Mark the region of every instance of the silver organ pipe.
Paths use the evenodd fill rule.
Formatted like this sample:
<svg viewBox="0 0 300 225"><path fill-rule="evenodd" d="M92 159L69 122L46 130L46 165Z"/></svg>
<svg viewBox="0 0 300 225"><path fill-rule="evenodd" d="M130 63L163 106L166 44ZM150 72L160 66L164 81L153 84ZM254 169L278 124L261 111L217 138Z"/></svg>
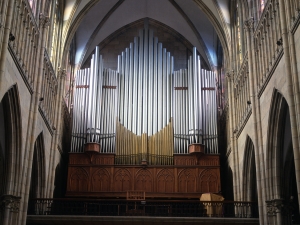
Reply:
<svg viewBox="0 0 300 225"><path fill-rule="evenodd" d="M217 108L215 84L215 73L201 69L201 61L195 47L188 61L188 68L174 71L174 59L153 34L146 26L133 41L118 58L118 66L117 71L103 68L103 60L99 53L99 47L96 48L91 60L91 68L79 70L76 76L73 111L72 136L71 152L83 152L83 145L87 142L99 142L103 153L117 153L125 163L139 163L139 159L129 156L128 149L132 149L130 154L146 156L147 154L170 155L169 150L163 150L170 144L169 140L173 140L172 147L172 154L188 154L188 144L199 143L206 145L206 154L218 154L217 133ZM151 162L160 162L151 158ZM165 137L168 141L164 142Z"/></svg>

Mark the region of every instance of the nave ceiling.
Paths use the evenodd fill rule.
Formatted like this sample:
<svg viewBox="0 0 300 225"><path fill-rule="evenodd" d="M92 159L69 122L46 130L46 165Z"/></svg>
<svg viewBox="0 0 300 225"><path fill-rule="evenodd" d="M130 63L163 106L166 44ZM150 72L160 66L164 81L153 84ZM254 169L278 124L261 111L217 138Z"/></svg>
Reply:
<svg viewBox="0 0 300 225"><path fill-rule="evenodd" d="M148 18L163 24L183 36L191 45L195 46L204 59L206 64L210 65L211 69L218 64L217 59L217 55L218 41L222 46L225 59L228 54L229 24L230 20L229 15L229 0L130 0L66 0L66 5L64 13L64 26L65 50L67 50L73 37L76 37L76 49L75 64L79 66L83 65L97 46L109 36L121 28L144 18Z"/></svg>

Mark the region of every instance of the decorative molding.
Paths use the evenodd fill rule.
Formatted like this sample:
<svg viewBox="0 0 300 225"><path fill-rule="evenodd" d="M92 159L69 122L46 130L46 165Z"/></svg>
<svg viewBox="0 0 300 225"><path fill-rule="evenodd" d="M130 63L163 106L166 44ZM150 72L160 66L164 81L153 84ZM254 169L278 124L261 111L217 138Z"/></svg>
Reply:
<svg viewBox="0 0 300 225"><path fill-rule="evenodd" d="M52 137L53 135L53 130L51 124L50 126L50 122L47 118L40 104L38 109L47 127Z"/></svg>
<svg viewBox="0 0 300 225"><path fill-rule="evenodd" d="M200 44L206 55L208 62L210 65L210 70L213 70L214 65L210 54L207 47L204 42L202 37L193 23L189 18L185 12L182 9L176 2L175 0L169 0L169 1L178 12L182 16L189 26L192 29L198 40L198 41Z"/></svg>
<svg viewBox="0 0 300 225"><path fill-rule="evenodd" d="M248 66L248 50L247 50L243 58L242 64L241 65L239 69L236 77L234 77L235 83L236 84L240 78L242 73L243 72L244 72L246 68L247 71L246 72L247 74L249 69Z"/></svg>
<svg viewBox="0 0 300 225"><path fill-rule="evenodd" d="M61 79L65 79L67 74L66 69L60 68L59 66L58 71L58 78Z"/></svg>
<svg viewBox="0 0 300 225"><path fill-rule="evenodd" d="M73 22L73 17L78 7L82 0L76 0L76 1L72 8L72 11L71 11L69 19L68 18L67 23L64 29L64 35L62 36L66 36L67 35L66 31L69 30L72 20ZM96 0L94 0L94 5L95 3L96 2L98 1ZM89 2L88 4L90 4Z"/></svg>
<svg viewBox="0 0 300 225"><path fill-rule="evenodd" d="M193 0L199 8L203 11L210 21L214 27L216 31L220 41L223 48L224 53L224 57L228 56L229 58L229 48L227 43L230 43L230 40L228 40L222 25L220 24L218 20L212 12L202 0Z"/></svg>
<svg viewBox="0 0 300 225"><path fill-rule="evenodd" d="M213 2L217 10L222 22L222 24L224 28L224 32L226 36L226 37L229 41L230 37L230 31L226 28L227 24L224 17L223 13L219 4L218 0L214 0Z"/></svg>
<svg viewBox="0 0 300 225"><path fill-rule="evenodd" d="M19 197L11 195L3 195L2 197L1 195L1 200L0 200L2 208L1 206L1 208L2 210L9 209L11 213L12 212L19 212L20 202L21 197Z"/></svg>
<svg viewBox="0 0 300 225"><path fill-rule="evenodd" d="M37 23L36 18L33 13L32 10L32 9L29 4L28 0L23 0L24 8L24 9L28 12L24 14L27 15L29 15L30 19L30 20L33 24L37 31L39 32L39 31Z"/></svg>
<svg viewBox="0 0 300 225"><path fill-rule="evenodd" d="M52 63L49 56L47 49L44 49L44 58L46 65L47 66L49 67L53 75L52 77L56 82L57 84L57 81L54 68L53 67Z"/></svg>
<svg viewBox="0 0 300 225"><path fill-rule="evenodd" d="M263 26L263 22L265 19L265 18L269 11L269 7L272 5L274 5L274 0L269 0L267 1L266 2L266 3L264 7L264 9L255 28L254 29L254 36L256 36L257 35L259 31L261 26Z"/></svg>
<svg viewBox="0 0 300 225"><path fill-rule="evenodd" d="M45 28L50 25L50 21L49 17L45 15L42 13L40 13L39 18L39 25L43 28Z"/></svg>
<svg viewBox="0 0 300 225"><path fill-rule="evenodd" d="M227 72L226 71L225 77L229 82L233 81L234 75L234 70L231 71Z"/></svg>
<svg viewBox="0 0 300 225"><path fill-rule="evenodd" d="M265 79L263 83L259 89L258 94L258 98L259 100L262 95L271 78L275 71L284 53L283 50L283 48L281 48L281 49L277 55L277 56L274 62Z"/></svg>
<svg viewBox="0 0 300 225"><path fill-rule="evenodd" d="M290 32L294 35L299 26L300 22L300 12L299 12L297 17L294 21L291 27Z"/></svg>
<svg viewBox="0 0 300 225"><path fill-rule="evenodd" d="M232 150L230 145L228 145L226 154L226 158L229 158L230 154L231 154Z"/></svg>
<svg viewBox="0 0 300 225"><path fill-rule="evenodd" d="M237 128L238 131L236 137L237 140L243 130L249 119L252 113L252 108L248 108L248 112L246 112L246 117L245 115L244 120L239 128Z"/></svg>
<svg viewBox="0 0 300 225"><path fill-rule="evenodd" d="M244 21L244 29L247 31L253 31L254 29L254 18L252 17Z"/></svg>
<svg viewBox="0 0 300 225"><path fill-rule="evenodd" d="M83 61L85 57L87 52L95 38L99 31L103 26L108 19L117 9L125 0L119 0L108 12L99 23L93 32L85 46L83 50L78 64L80 68L83 62L84 64L84 61Z"/></svg>
<svg viewBox="0 0 300 225"><path fill-rule="evenodd" d="M17 68L27 88L30 94L33 94L34 88L33 89L33 84L29 82L29 81L26 76L25 72L21 65L19 60L18 59L18 58L13 49L13 48L9 42L8 47L9 53L11 54L13 61L14 61Z"/></svg>

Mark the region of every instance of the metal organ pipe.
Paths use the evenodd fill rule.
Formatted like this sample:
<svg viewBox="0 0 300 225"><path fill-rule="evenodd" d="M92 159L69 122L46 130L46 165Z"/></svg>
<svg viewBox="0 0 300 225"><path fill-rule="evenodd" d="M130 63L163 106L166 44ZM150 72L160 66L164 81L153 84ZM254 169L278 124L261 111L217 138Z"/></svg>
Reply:
<svg viewBox="0 0 300 225"><path fill-rule="evenodd" d="M94 55L92 56L90 69L79 70L76 75L73 114L72 147L71 152L82 152L84 143L94 141L100 143L101 151L107 153L117 153L116 162L129 163L134 164L139 162L138 154L142 154L144 158L154 154L159 155L169 155L169 145L175 154L188 154L188 145L194 143L201 143L206 145L206 153L218 153L217 144L217 115L215 81L215 73L201 69L200 57L195 47L188 61L188 68L174 71L174 59L154 36L152 31L145 27L133 41L118 58L118 71L103 68L103 60L99 53L99 47L96 47ZM151 158L151 163L170 163L169 158L159 159Z"/></svg>

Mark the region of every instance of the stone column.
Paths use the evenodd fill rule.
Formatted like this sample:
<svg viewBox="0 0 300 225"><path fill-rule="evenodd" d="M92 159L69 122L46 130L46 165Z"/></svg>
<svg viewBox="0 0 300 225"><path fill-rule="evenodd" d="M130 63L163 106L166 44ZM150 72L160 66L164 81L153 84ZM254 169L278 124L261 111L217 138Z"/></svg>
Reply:
<svg viewBox="0 0 300 225"><path fill-rule="evenodd" d="M61 120L62 111L63 97L63 93L65 84L66 70L64 69L59 68L58 75L58 80L59 84L58 91L56 98L56 103L55 110L56 112L54 122L56 129L53 136L54 137L51 146L50 162L50 166L48 180L46 190L46 195L49 199L53 197L54 186L55 172L55 165L56 153L58 150L59 138L61 134L62 131L60 130L61 128L60 124L64 122L62 121Z"/></svg>
<svg viewBox="0 0 300 225"><path fill-rule="evenodd" d="M12 16L14 4L15 1L13 0L3 0L5 1L1 4L7 4L7 8L6 11L4 6L4 17L6 14L6 19L0 22L0 88L1 88L3 76L4 76L5 66L7 56L8 52L8 46L9 36L11 28L11 23L13 15ZM3 34L2 39L1 36L2 32ZM1 20L1 16L0 19Z"/></svg>
<svg viewBox="0 0 300 225"><path fill-rule="evenodd" d="M300 205L300 164L299 143L299 138L300 118L300 96L298 82L298 77L296 73L292 74L292 70L291 55L289 45L289 33L286 20L286 16L285 5L287 4L285 0L279 0L280 19L282 36L284 57L285 61L285 65L288 90L288 96L287 101L289 106L291 127L292 139L294 158L296 179L298 196L298 202Z"/></svg>
<svg viewBox="0 0 300 225"><path fill-rule="evenodd" d="M31 174L33 157L35 140L35 135L34 137L35 132L36 122L38 115L39 100L41 92L42 79L44 75L44 54L46 35L47 34L46 30L49 24L49 18L41 13L39 17L40 34L41 34L38 47L39 47L38 52L39 59L35 66L36 66L36 82L34 86L35 88L31 98L31 102L29 118L30 123L28 126L27 134L27 138L25 146L24 167L22 175L23 179L21 183L21 193L23 197L21 204L21 213L19 219L19 224L26 224L26 221L29 193L31 181Z"/></svg>
<svg viewBox="0 0 300 225"><path fill-rule="evenodd" d="M272 199L273 206L275 210L276 216L276 220L277 224L275 225L282 225L283 220L282 219L282 210L284 206L283 201L283 199L274 199L273 201Z"/></svg>
<svg viewBox="0 0 300 225"><path fill-rule="evenodd" d="M276 211L274 206L271 200L267 201L266 200L267 212L267 225L276 225Z"/></svg>
<svg viewBox="0 0 300 225"><path fill-rule="evenodd" d="M235 110L234 93L233 82L234 76L234 72L232 71L226 73L226 77L228 86L229 106L229 112L228 112L230 117L229 122L230 120L230 133L226 135L230 135L231 144L231 152L233 160L233 169L232 167L233 176L234 200L239 200L239 188L240 190L239 183L239 171L238 167L239 163L237 159L237 154L238 154L236 146L236 138L234 128L235 130Z"/></svg>
<svg viewBox="0 0 300 225"><path fill-rule="evenodd" d="M249 74L249 78L250 94L252 106L252 112L254 124L254 139L253 141L254 145L256 173L257 184L258 202L259 211L260 219L260 224L266 224L266 218L264 213L265 185L265 173L263 151L261 136L260 115L260 107L257 95L257 91L255 87L257 87L256 81L255 77L256 77L254 56L255 52L252 35L254 27L254 21L252 17L244 22L244 29L246 30L247 42L248 54Z"/></svg>
<svg viewBox="0 0 300 225"><path fill-rule="evenodd" d="M2 195L1 198L0 202L1 204L1 214L0 223L2 220L2 224L5 225L13 225L17 224L17 219L18 217L20 200L21 198L16 196L10 195Z"/></svg>

